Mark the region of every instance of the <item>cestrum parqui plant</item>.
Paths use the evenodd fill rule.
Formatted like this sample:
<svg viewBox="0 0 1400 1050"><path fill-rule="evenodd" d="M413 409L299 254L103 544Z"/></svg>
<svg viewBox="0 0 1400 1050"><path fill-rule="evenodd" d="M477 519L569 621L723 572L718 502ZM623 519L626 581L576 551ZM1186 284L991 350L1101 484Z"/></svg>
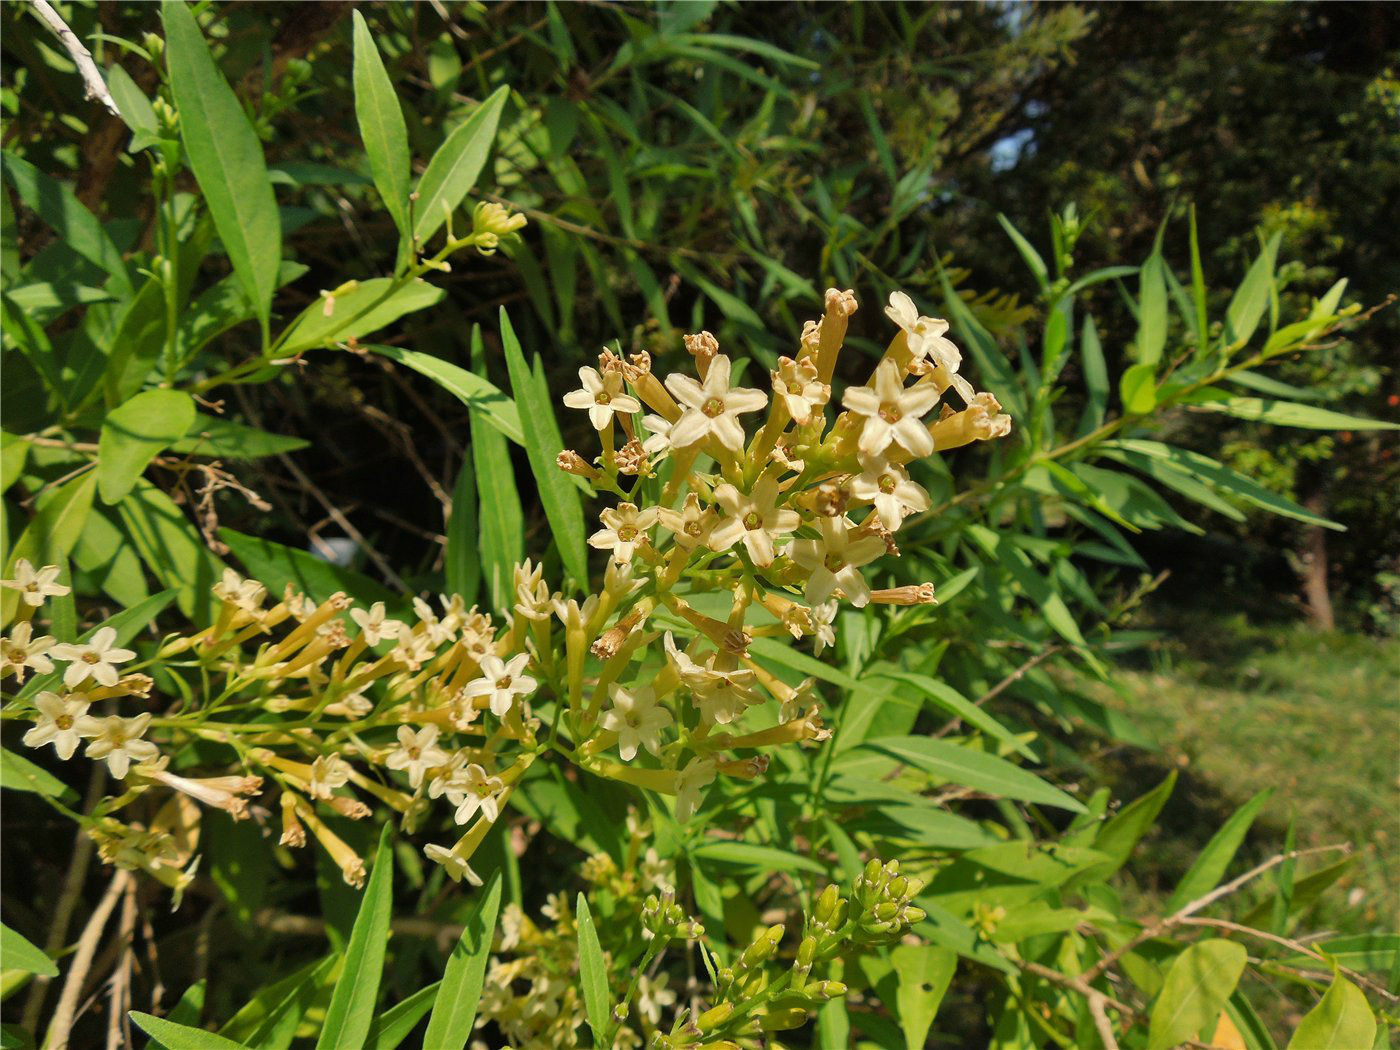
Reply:
<svg viewBox="0 0 1400 1050"><path fill-rule="evenodd" d="M46 602L69 593L56 568L20 562L3 586L19 592L0 670L15 686L3 716L28 722L25 745L103 762L121 790L88 813L85 824L107 862L145 871L180 893L198 864L187 834L190 804L280 825L280 844L297 850L316 840L352 885L364 881L365 861L325 820L328 813L359 821L387 808L410 834L429 819L461 828L454 842L428 844L423 852L455 881L481 882L471 858L537 759L554 753L587 772L672 798L677 820L691 820L718 778L754 779L765 774L768 749L826 738L811 681L793 687L754 658L749 646L758 635L811 644L816 655L832 644L839 605L911 605L933 601L932 584L873 587L881 558L898 555L896 538L904 516L930 506L909 466L936 452L1008 434L1011 420L956 372L961 360L941 321L919 316L908 297L896 292L887 312L899 328L866 382L834 396L831 383L856 299L833 288L821 320L807 323L794 357L779 359L770 393L740 384L734 363L705 331L685 338L696 372L657 376L646 353L624 360L606 351L563 402L586 413L602 448L595 460L567 450L558 465L615 497L589 542L607 553L601 588L582 600L556 592L530 561L516 568L511 607L498 618L444 595L436 606L419 597L396 608L358 607L341 592L311 599L289 587L279 597L230 571L212 590L220 605L213 624L137 650L111 625L65 644L35 628ZM223 749L218 769L193 767ZM481 212L478 227L500 218Z"/></svg>

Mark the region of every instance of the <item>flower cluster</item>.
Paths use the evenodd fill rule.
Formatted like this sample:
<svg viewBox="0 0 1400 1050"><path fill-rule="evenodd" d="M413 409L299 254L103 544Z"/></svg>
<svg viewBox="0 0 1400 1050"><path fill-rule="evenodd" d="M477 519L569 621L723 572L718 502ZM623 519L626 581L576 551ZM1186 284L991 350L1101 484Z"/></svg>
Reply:
<svg viewBox="0 0 1400 1050"><path fill-rule="evenodd" d="M840 413L828 419L832 380L855 299L832 289L823 319L808 324L797 353L772 371L772 394L736 385L734 366L708 332L685 338L699 375L656 376L645 354L625 361L607 352L564 402L587 413L603 447L593 464L568 451L559 464L622 499L604 510L589 543L609 554L600 590L581 600L556 591L529 560L515 570L511 604L499 619L446 595L435 606L419 596L401 608L359 606L340 592L311 599L289 587L279 597L230 571L212 589L220 604L213 625L169 638L140 658L112 625L70 643L36 633L35 615L48 600L68 594L56 568L19 561L5 587L19 592L18 613L1 643L2 669L20 687L4 715L30 721L24 744L102 761L125 792L102 803L90 826L109 860L145 869L179 890L194 860L171 832L187 803L280 824L280 843L296 849L315 838L354 885L365 878L364 859L336 833L326 816L363 820L378 801L413 831L441 798L461 834L451 845L430 844L424 851L452 880L480 884L470 859L539 758L552 751L586 772L672 797L677 820L690 820L719 776L752 781L768 769L767 748L825 739L814 681L793 684L763 665L749 649L760 635L811 639L816 654L832 644L839 604L919 604L934 600L932 584L877 588L868 574L877 558L899 552L894 538L908 515L929 509L929 496L908 473L914 459L1009 431L1009 418L958 374L959 356L941 321L919 316L906 296L894 295L888 313L899 329L866 385L846 388ZM157 787L181 801L145 819L115 815ZM195 774L196 741L225 748L224 768ZM964 404L924 420L950 389ZM269 781L277 792L275 808L250 803ZM152 696L153 677L155 672L168 697ZM742 417L763 421L749 436ZM478 225L501 219L482 210Z"/></svg>

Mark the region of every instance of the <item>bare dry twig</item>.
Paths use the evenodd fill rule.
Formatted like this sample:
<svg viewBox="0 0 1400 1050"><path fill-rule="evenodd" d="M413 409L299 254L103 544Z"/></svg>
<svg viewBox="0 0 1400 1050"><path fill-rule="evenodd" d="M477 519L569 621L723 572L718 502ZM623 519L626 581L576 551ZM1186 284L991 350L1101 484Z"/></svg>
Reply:
<svg viewBox="0 0 1400 1050"><path fill-rule="evenodd" d="M73 60L84 82L86 98L99 101L114 116L120 116L120 112L106 85L104 78L96 65L90 52L47 0L31 0L33 9L38 17L52 30Z"/></svg>

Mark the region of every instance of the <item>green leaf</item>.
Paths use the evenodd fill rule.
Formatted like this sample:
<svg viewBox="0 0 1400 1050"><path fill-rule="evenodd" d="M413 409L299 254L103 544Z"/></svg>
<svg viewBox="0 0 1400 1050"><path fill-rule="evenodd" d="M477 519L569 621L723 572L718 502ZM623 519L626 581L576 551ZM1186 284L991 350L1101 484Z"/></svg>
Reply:
<svg viewBox="0 0 1400 1050"><path fill-rule="evenodd" d="M719 840L706 842L690 851L693 857L715 862L739 865L767 871L785 871L800 870L823 875L827 874L826 867L810 858L771 846L738 841Z"/></svg>
<svg viewBox="0 0 1400 1050"><path fill-rule="evenodd" d="M1092 316L1085 315L1080 342L1081 367L1088 396L1077 432L1082 435L1090 432L1102 424L1108 402L1110 389L1108 372L1100 340Z"/></svg>
<svg viewBox="0 0 1400 1050"><path fill-rule="evenodd" d="M464 458L454 486L450 512L445 526L446 542L444 557L444 568L448 593L460 595L468 606L475 603L481 577L481 557L477 542L479 518L478 513L475 470L470 458Z"/></svg>
<svg viewBox="0 0 1400 1050"><path fill-rule="evenodd" d="M1339 965L1355 970L1388 973L1400 955L1400 934L1388 934L1372 933L1333 938L1328 940L1311 942L1311 946ZM1299 953L1289 960L1289 965L1302 965L1315 964L1315 957Z"/></svg>
<svg viewBox="0 0 1400 1050"><path fill-rule="evenodd" d="M1155 364L1143 362L1133 365L1124 372L1120 379L1120 394L1125 412L1134 415L1145 415L1151 412L1157 404L1155 380Z"/></svg>
<svg viewBox="0 0 1400 1050"><path fill-rule="evenodd" d="M1161 255L1154 252L1142 266L1139 276L1139 324L1136 340L1138 360L1142 364L1155 366L1160 359L1166 342L1168 321L1165 265Z"/></svg>
<svg viewBox="0 0 1400 1050"><path fill-rule="evenodd" d="M356 116L375 184L396 226L405 237L409 235L408 204L411 171L407 131L401 107L368 27L359 11L353 13L353 81Z"/></svg>
<svg viewBox="0 0 1400 1050"><path fill-rule="evenodd" d="M1164 914L1171 914L1214 889L1220 882L1259 811L1272 795L1272 789L1265 789L1239 807L1212 837L1179 883L1164 908Z"/></svg>
<svg viewBox="0 0 1400 1050"><path fill-rule="evenodd" d="M1192 297L1194 308L1193 327L1196 333L1198 344L1198 353L1205 353L1209 346L1208 305L1206 285L1199 244L1195 208L1192 204L1189 213L1189 234L1191 261Z"/></svg>
<svg viewBox="0 0 1400 1050"><path fill-rule="evenodd" d="M416 186L417 196L413 234L419 245L425 245L446 220L448 213L455 210L475 183L487 159L510 87L502 85L480 105L467 120L454 129L434 154Z"/></svg>
<svg viewBox="0 0 1400 1050"><path fill-rule="evenodd" d="M58 234L68 249L97 266L111 276L113 290L124 299L134 292L121 254L98 220L64 184L41 171L28 161L6 150L0 168L0 174L15 190L21 201Z"/></svg>
<svg viewBox="0 0 1400 1050"><path fill-rule="evenodd" d="M953 783L998 796L1043 804L1076 812L1085 812L1085 807L1080 802L1031 773L1001 758L947 741L917 736L881 738L865 742L861 747L875 750Z"/></svg>
<svg viewBox="0 0 1400 1050"><path fill-rule="evenodd" d="M442 981L437 981L416 992L377 1015L372 1023L365 1050L395 1050L411 1033L423 1016L433 1005L440 992ZM431 1042L424 1042L424 1048L438 1045Z"/></svg>
<svg viewBox="0 0 1400 1050"><path fill-rule="evenodd" d="M106 81L108 89L120 112L122 119L137 136L128 151L135 152L158 141L161 129L151 101L141 90L122 66L114 63L106 71Z"/></svg>
<svg viewBox="0 0 1400 1050"><path fill-rule="evenodd" d="M36 513L14 545L4 565L4 578L13 578L14 567L21 558L26 559L37 569L50 564L58 564L69 555L81 536L91 511L97 479L95 470L87 472L47 491L36 500ZM19 601L19 592L6 588L0 595L0 622L10 622Z"/></svg>
<svg viewBox="0 0 1400 1050"><path fill-rule="evenodd" d="M1178 774L1173 769L1156 788L1126 806L1100 828L1093 842L1093 848L1109 857L1109 861L1088 869L1075 878L1074 884L1106 880L1126 863L1137 844L1153 825L1175 786Z"/></svg>
<svg viewBox="0 0 1400 1050"><path fill-rule="evenodd" d="M373 1019L389 932L392 904L393 859L390 844L390 827L387 823L382 831L369 881L346 948L344 968L334 990L317 1044L317 1050L333 1050L364 1045Z"/></svg>
<svg viewBox="0 0 1400 1050"><path fill-rule="evenodd" d="M129 1017L140 1029L167 1046L181 1050L248 1050L244 1045L199 1028L191 1027L137 1011L129 1011Z"/></svg>
<svg viewBox="0 0 1400 1050"><path fill-rule="evenodd" d="M1248 502L1276 514L1339 531L1345 531L1345 527L1318 516L1278 494L1206 456L1153 441L1138 439L1125 439L1120 441L1105 442L1103 447L1109 449L1119 448L1163 459L1184 476L1204 479L1239 496Z"/></svg>
<svg viewBox="0 0 1400 1050"><path fill-rule="evenodd" d="M1049 288L1049 276L1047 268L1040 254L1009 220L1004 214L998 213L997 220L1012 241L1021 257L1035 277L1043 292Z"/></svg>
<svg viewBox="0 0 1400 1050"><path fill-rule="evenodd" d="M1017 750L1024 756L1031 759L1035 757L1026 745L982 708L968 700L946 683L921 675L909 672L880 670L878 676L905 682L915 687L937 707Z"/></svg>
<svg viewBox="0 0 1400 1050"><path fill-rule="evenodd" d="M76 793L60 780L22 756L7 749L0 749L0 788L34 793L53 798L76 798ZM7 964L1 968L10 968Z"/></svg>
<svg viewBox="0 0 1400 1050"><path fill-rule="evenodd" d="M327 317L324 298L315 301L293 322L282 339L278 352L287 354L314 348L330 346L379 331L405 315L431 307L444 299L444 290L419 278L405 284L389 293L396 282L394 278L374 278L359 283L353 290L334 298L333 312Z"/></svg>
<svg viewBox="0 0 1400 1050"><path fill-rule="evenodd" d="M6 925L0 924L0 970L14 970L46 977L56 977L59 971L52 959L45 953L27 939Z"/></svg>
<svg viewBox="0 0 1400 1050"><path fill-rule="evenodd" d="M310 442L300 437L272 433L224 418L197 413L194 421L184 435L170 446L172 452L225 459L246 460L287 453L308 447Z"/></svg>
<svg viewBox="0 0 1400 1050"><path fill-rule="evenodd" d="M221 577L225 564L207 548L194 526L166 493L142 478L117 508L127 532L145 564L164 586L175 590L177 604L184 614L202 624L211 623L218 605L210 589Z"/></svg>
<svg viewBox="0 0 1400 1050"><path fill-rule="evenodd" d="M1276 233L1268 242L1250 267L1245 278L1235 293L1227 310L1225 325L1225 340L1230 347L1241 347L1250 340L1268 306L1274 282L1274 270L1282 233Z"/></svg>
<svg viewBox="0 0 1400 1050"><path fill-rule="evenodd" d="M582 585L588 581L587 559L582 505L577 491L556 463L563 446L548 390L541 377L530 371L504 306L500 312L501 337L513 393L520 413L527 457L538 486L540 497L565 569Z"/></svg>
<svg viewBox="0 0 1400 1050"><path fill-rule="evenodd" d="M424 1045L445 1050L463 1050L471 1036L481 994L502 892L502 874L497 870L467 918L461 938L447 963L424 1038Z"/></svg>
<svg viewBox="0 0 1400 1050"><path fill-rule="evenodd" d="M286 977L265 985L219 1029L219 1034L262 1050L290 1045L295 1029L341 960L339 954L332 954L298 969Z"/></svg>
<svg viewBox="0 0 1400 1050"><path fill-rule="evenodd" d="M523 446L525 441L518 410L514 401L486 379L472 372L426 353L389 346L371 345L367 349L398 362L426 376L459 399L481 420L515 443Z"/></svg>
<svg viewBox="0 0 1400 1050"><path fill-rule="evenodd" d="M920 1050L925 1046L928 1034L957 966L957 953L949 948L926 945L912 945L902 944L892 950L891 957L898 980L895 1005L907 1050Z"/></svg>
<svg viewBox="0 0 1400 1050"><path fill-rule="evenodd" d="M1233 397L1205 402L1195 406L1206 411L1220 412L1237 418L1282 426L1328 430L1400 430L1400 424L1354 416L1311 405L1298 404L1290 402L1248 397Z"/></svg>
<svg viewBox="0 0 1400 1050"><path fill-rule="evenodd" d="M260 142L240 104L212 58L196 20L182 0L165 0L162 6L168 74L179 117L180 134L191 166L227 255L247 293L266 336L281 256L281 223Z"/></svg>
<svg viewBox="0 0 1400 1050"><path fill-rule="evenodd" d="M1377 1025L1365 996L1355 985L1338 974L1319 1004L1303 1018L1288 1044L1288 1050L1366 1050L1374 1044Z"/></svg>
<svg viewBox="0 0 1400 1050"><path fill-rule="evenodd" d="M320 559L307 552L294 549L263 538L246 535L224 527L218 534L246 569L249 577L260 581L276 596L289 584L319 604L340 590L366 605L381 601L391 606L402 603L403 599L364 575Z"/></svg>
<svg viewBox="0 0 1400 1050"><path fill-rule="evenodd" d="M607 1036L610 1020L609 995L606 965L587 900L583 893L578 893L576 911L578 933L578 952L580 979L588 1023L593 1034L595 1047L610 1046Z"/></svg>
<svg viewBox="0 0 1400 1050"><path fill-rule="evenodd" d="M196 413L194 400L187 392L170 389L154 389L140 393L108 413L102 423L99 441L99 459L97 468L98 490L103 501L110 505L118 503L126 496L154 457L177 440L185 436L194 422Z"/></svg>
<svg viewBox="0 0 1400 1050"><path fill-rule="evenodd" d="M1211 1035L1222 1010L1243 973L1247 960L1247 951L1243 945L1220 939L1207 939L1189 946L1174 960L1150 1015L1148 1050L1166 1050L1188 1040Z"/></svg>

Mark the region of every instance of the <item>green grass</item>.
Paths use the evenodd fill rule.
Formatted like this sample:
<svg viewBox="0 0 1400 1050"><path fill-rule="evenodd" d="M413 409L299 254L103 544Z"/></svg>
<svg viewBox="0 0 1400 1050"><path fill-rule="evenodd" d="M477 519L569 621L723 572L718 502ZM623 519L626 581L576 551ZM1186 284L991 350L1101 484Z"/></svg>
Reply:
<svg viewBox="0 0 1400 1050"><path fill-rule="evenodd" d="M1099 698L1121 709L1161 747L1160 753L1114 747L1089 760L1089 775L1124 801L1146 792L1174 767L1181 777L1173 797L1134 858L1124 896L1144 913L1156 913L1206 841L1238 806L1266 787L1274 791L1228 875L1232 877L1281 850L1290 819L1295 821L1298 848L1352 843L1358 858L1343 877L1288 927L1289 934L1391 932L1400 929L1400 688L1400 642L1337 632L1321 634L1300 626L1252 623L1244 616L1157 611L1151 626L1162 632L1163 642L1119 674L1123 694L1102 690ZM1273 876L1264 876L1214 914L1239 917L1274 894ZM1278 987L1280 994L1265 1014L1272 1027L1286 1034L1298 1018L1298 998ZM1299 877L1337 858L1301 861Z"/></svg>

